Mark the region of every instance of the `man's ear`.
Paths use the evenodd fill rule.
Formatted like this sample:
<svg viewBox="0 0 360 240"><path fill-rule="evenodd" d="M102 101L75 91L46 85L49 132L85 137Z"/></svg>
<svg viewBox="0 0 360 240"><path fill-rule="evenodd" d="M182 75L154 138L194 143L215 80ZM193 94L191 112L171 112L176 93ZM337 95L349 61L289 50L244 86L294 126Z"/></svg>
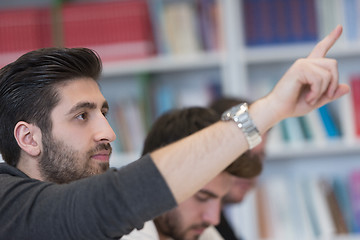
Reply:
<svg viewBox="0 0 360 240"><path fill-rule="evenodd" d="M32 124L23 121L19 121L16 125L14 129L14 135L17 142L20 148L28 154L34 157L36 157L40 155L41 151L41 132L40 128Z"/></svg>

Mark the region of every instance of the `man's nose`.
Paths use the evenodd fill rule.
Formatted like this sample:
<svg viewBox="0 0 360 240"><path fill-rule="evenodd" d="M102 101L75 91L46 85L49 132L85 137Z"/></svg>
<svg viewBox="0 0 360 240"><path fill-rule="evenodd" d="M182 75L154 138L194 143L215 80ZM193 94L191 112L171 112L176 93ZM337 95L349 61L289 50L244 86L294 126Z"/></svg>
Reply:
<svg viewBox="0 0 360 240"><path fill-rule="evenodd" d="M107 119L102 115L97 122L96 126L95 126L97 129L95 136L95 140L97 141L112 142L116 139L116 136L114 131L110 125Z"/></svg>
<svg viewBox="0 0 360 240"><path fill-rule="evenodd" d="M220 217L221 205L220 201L217 201L213 203L209 203L203 215L203 220L211 225L218 225L220 221Z"/></svg>

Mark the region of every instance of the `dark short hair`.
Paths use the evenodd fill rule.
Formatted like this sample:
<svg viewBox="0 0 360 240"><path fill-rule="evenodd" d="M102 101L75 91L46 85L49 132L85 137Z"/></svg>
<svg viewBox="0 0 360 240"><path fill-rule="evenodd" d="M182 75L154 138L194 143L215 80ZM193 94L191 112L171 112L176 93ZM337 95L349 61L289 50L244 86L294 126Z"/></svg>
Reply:
<svg viewBox="0 0 360 240"><path fill-rule="evenodd" d="M9 164L13 166L17 165L20 154L20 150L13 133L15 125L20 121L24 121L36 125L44 132L52 130L52 125L50 117L50 113L60 100L56 88L60 83L83 77L88 77L97 81L102 71L102 66L100 58L94 51L84 48L45 48L26 53L15 61L7 65L0 70L0 151L4 160Z"/></svg>
<svg viewBox="0 0 360 240"><path fill-rule="evenodd" d="M159 148L167 145L190 135L215 123L220 120L220 115L210 108L198 107L189 107L187 108L177 109L169 111L160 116L153 124L145 140L142 155L149 153ZM244 158L239 158L224 170L227 172L238 177L248 177L249 167L248 161L244 161Z"/></svg>
<svg viewBox="0 0 360 240"><path fill-rule="evenodd" d="M249 150L244 153L235 161L228 167L232 167L231 171L240 171L237 173L232 173L235 175L241 176L245 178L251 178L259 175L262 171L263 165L261 160L259 156L254 154ZM252 102L248 99L244 98L226 97L221 97L216 99L210 103L209 107L215 111L221 116L221 114L232 107L245 102L251 104ZM238 165L235 167L231 166L233 165Z"/></svg>

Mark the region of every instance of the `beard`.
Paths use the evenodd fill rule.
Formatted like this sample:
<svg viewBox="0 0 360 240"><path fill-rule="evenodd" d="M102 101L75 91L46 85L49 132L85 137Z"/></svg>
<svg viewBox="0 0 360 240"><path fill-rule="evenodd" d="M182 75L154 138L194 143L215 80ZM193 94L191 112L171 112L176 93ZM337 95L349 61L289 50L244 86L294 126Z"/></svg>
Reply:
<svg viewBox="0 0 360 240"><path fill-rule="evenodd" d="M44 180L60 184L66 183L91 176L103 173L109 169L109 162L93 162L91 156L99 150L110 150L111 154L111 144L101 144L94 148L83 154L68 146L63 142L55 139L49 134L43 134L43 155L39 162L39 168L41 176Z"/></svg>
<svg viewBox="0 0 360 240"><path fill-rule="evenodd" d="M160 234L171 238L175 240L195 240L199 239L200 235L194 234L190 235L189 232L196 229L202 228L206 228L210 226L210 224L204 222L199 224L194 224L187 227L184 227L182 220L181 214L175 209L174 209L154 219L154 222L158 231Z"/></svg>

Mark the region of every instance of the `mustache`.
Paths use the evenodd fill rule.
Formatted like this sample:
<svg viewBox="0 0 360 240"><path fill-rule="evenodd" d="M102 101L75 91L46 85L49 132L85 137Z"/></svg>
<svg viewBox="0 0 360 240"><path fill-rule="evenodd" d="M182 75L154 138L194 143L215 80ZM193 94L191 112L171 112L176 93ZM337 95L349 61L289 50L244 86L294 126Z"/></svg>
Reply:
<svg viewBox="0 0 360 240"><path fill-rule="evenodd" d="M110 144L108 143L104 143L97 145L95 148L89 151L89 155L92 155L99 151L104 150L110 150L109 156L110 154L111 156L112 150L112 148Z"/></svg>
<svg viewBox="0 0 360 240"><path fill-rule="evenodd" d="M204 222L200 224L193 225L189 228L193 229L204 228L208 228L211 224Z"/></svg>

